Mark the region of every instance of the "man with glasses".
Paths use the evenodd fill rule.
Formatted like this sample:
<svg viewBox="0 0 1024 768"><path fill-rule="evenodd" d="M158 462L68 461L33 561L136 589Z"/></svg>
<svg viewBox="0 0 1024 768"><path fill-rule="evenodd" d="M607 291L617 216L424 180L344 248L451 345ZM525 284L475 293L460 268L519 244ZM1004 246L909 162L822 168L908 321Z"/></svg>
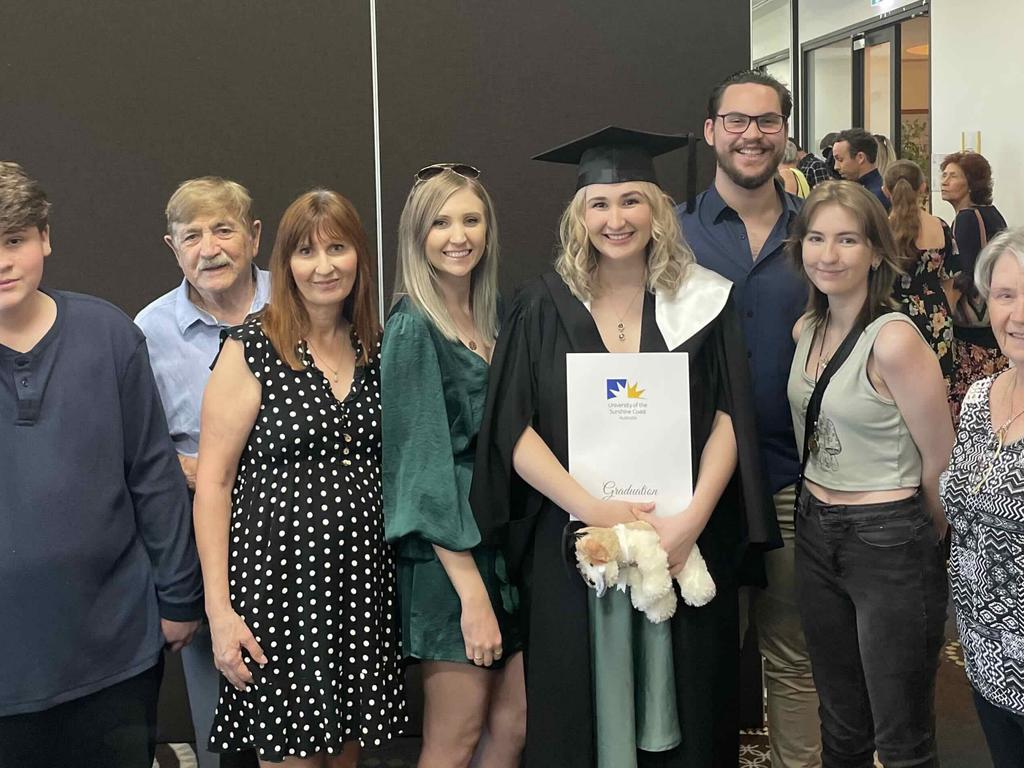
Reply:
<svg viewBox="0 0 1024 768"><path fill-rule="evenodd" d="M236 182L216 177L202 177L181 183L166 206L167 232L164 238L183 273L182 283L144 308L135 319L147 337L151 361L180 466L190 489L194 491L199 439L200 408L211 365L218 353L222 329L243 323L246 316L261 309L269 299L269 272L257 269L252 262L258 251L261 223L252 217L250 192ZM209 626L204 622L191 646L181 653L195 733L199 768L256 765L255 753L227 754L221 758L206 749L220 688L214 661Z"/></svg>
<svg viewBox="0 0 1024 768"><path fill-rule="evenodd" d="M839 133L833 146L833 158L836 171L843 179L858 182L864 186L880 201L887 212L891 209L891 202L882 190L883 180L876 166L878 145L873 135L863 129L853 128Z"/></svg>
<svg viewBox="0 0 1024 768"><path fill-rule="evenodd" d="M789 368L795 349L791 330L807 303L806 289L783 250L791 222L798 214L800 200L784 191L776 176L786 143L792 98L787 88L770 76L753 70L732 74L711 92L703 135L716 154L717 168L713 184L698 197L691 213L679 208L681 226L698 262L731 280L747 346L754 387L760 444L786 547L765 554L768 588L756 591L751 604L765 665L773 768L815 768L820 765L820 729L817 713L818 703L794 593L793 511L799 463L786 390Z"/></svg>

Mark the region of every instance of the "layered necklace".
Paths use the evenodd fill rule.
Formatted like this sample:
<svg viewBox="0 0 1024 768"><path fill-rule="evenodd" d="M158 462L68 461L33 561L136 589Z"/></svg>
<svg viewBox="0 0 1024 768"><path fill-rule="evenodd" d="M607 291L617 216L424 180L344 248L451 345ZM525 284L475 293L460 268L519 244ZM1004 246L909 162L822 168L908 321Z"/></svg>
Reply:
<svg viewBox="0 0 1024 768"><path fill-rule="evenodd" d="M1020 416L1024 415L1024 408L1014 413L1013 408L1013 398L1016 390L1018 369L1015 367L1012 372L1013 381L1009 386L1007 397L1007 412L1011 415L994 431L995 441L995 448L989 450L979 458L976 469L979 479L973 490L974 494L978 494L991 477L993 473L1006 441L1006 436L1010 427Z"/></svg>

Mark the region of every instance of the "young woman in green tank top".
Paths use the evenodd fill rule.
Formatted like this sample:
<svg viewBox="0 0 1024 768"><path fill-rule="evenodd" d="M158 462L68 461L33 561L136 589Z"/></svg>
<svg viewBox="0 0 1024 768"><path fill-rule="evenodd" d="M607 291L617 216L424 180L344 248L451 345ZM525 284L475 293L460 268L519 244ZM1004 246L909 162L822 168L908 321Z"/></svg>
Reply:
<svg viewBox="0 0 1024 768"><path fill-rule="evenodd" d="M821 704L823 766L871 767L876 749L884 764L937 765L934 728L934 681L948 598L941 542L947 526L938 494L938 478L946 466L954 438L944 383L936 357L912 322L897 311L889 296L899 271L897 252L884 209L864 187L850 182L831 182L814 188L795 224L789 249L809 288L808 311L793 330L798 344L787 387L799 449L803 449L806 407L817 382L849 332L856 334L856 344L829 380L810 439L796 522L797 595Z"/></svg>

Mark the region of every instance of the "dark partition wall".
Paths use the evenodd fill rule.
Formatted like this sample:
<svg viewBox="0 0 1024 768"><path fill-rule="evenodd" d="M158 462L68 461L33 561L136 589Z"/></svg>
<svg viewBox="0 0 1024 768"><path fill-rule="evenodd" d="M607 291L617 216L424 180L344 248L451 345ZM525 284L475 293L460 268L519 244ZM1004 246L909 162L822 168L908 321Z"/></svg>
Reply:
<svg viewBox="0 0 1024 768"><path fill-rule="evenodd" d="M43 182L54 204L52 223L54 252L47 265L46 284L101 295L133 313L182 279L172 255L162 242L164 204L178 182L197 175L220 174L239 180L252 191L264 228L260 262L265 265L280 214L291 199L312 185L328 185L350 196L372 232L375 215L369 3L355 0L304 0L300 2L255 2L251 0L100 0L84 3L55 0L6 0L0 6L4 42L0 52L0 158L16 160Z"/></svg>
<svg viewBox="0 0 1024 768"><path fill-rule="evenodd" d="M53 201L54 254L47 266L47 284L106 296L132 313L180 279L171 255L161 243L163 206L176 183L209 172L234 178L249 186L265 224L260 263L265 263L281 211L296 194L318 183L338 189L355 201L373 240L376 234L369 1L309 0L296 4L245 0L113 0L84 4L53 0L10 0L0 5L0 26L7 31L0 58L0 157L17 160L43 182ZM572 192L572 170L530 162L532 154L609 123L667 132L701 129L704 99L712 83L749 61L749 8L745 0L725 0L699 7L677 0L494 3L471 0L379 0L377 10L385 294L389 295L394 268L394 229L414 170L426 163L454 159L479 165L500 210L506 287L542 270L550 260L557 216ZM684 195L684 152L658 161L664 186L676 197ZM700 152L700 184L711 179L710 152Z"/></svg>
<svg viewBox="0 0 1024 768"><path fill-rule="evenodd" d="M663 132L702 131L707 93L714 82L749 63L749 1L723 0L713 3L654 0L627 3L620 0L520 0L511 3L447 0L411 3L400 0L377 1L385 289L389 292L394 273L394 245L398 218L415 169L435 161L459 161L477 165L496 202L501 229L505 288L540 272L550 263L558 216L574 190L573 169L529 161L532 155L610 123ZM658 168L663 186L679 200L684 194L685 151L661 158ZM706 148L700 152L700 184L711 179L712 159Z"/></svg>

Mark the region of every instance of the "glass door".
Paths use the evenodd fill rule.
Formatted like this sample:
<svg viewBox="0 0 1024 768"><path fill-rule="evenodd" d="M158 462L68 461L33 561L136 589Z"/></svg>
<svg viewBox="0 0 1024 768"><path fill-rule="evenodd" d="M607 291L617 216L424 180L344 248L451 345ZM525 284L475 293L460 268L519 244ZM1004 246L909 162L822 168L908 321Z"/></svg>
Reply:
<svg viewBox="0 0 1024 768"><path fill-rule="evenodd" d="M869 132L886 136L893 147L900 147L899 100L900 92L900 69L899 24L884 29L872 32L854 40L854 125L862 126Z"/></svg>
<svg viewBox="0 0 1024 768"><path fill-rule="evenodd" d="M826 134L843 130L854 125L852 112L853 94L852 80L853 66L853 52L849 38L806 51L804 71L806 101L804 136L808 151L817 153L820 141Z"/></svg>

